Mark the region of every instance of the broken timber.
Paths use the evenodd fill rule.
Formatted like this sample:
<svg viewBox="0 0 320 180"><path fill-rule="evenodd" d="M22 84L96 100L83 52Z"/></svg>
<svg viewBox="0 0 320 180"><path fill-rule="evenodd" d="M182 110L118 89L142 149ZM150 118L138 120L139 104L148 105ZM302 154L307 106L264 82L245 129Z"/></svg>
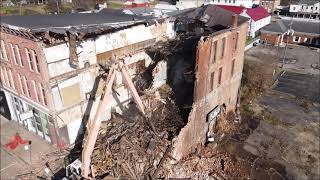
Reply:
<svg viewBox="0 0 320 180"><path fill-rule="evenodd" d="M112 88L113 83L115 79L116 71L121 71L121 73L124 79L128 89L129 89L140 111L144 114L145 114L143 104L131 79L127 71L127 67L126 66L122 61L123 60L117 60L119 61L114 63L110 69L105 88L104 94L99 104L95 115L93 121L90 121L90 122L87 127L88 135L85 141L82 154L82 176L85 178L89 178L89 172L91 161L91 157L97 138L99 130L101 125L101 121L100 116L104 109L106 108L108 101L110 101L110 96Z"/></svg>

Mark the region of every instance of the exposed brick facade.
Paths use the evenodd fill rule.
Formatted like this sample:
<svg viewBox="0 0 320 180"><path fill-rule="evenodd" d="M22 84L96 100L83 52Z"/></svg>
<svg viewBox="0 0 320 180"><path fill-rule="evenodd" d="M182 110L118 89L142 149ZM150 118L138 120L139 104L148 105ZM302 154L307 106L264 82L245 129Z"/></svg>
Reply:
<svg viewBox="0 0 320 180"><path fill-rule="evenodd" d="M260 6L264 7L269 13L272 13L277 10L277 8L280 4L281 1L279 0L260 0Z"/></svg>
<svg viewBox="0 0 320 180"><path fill-rule="evenodd" d="M282 34L272 33L261 32L261 34L260 39L265 42L269 44L276 45L274 46L279 46L280 44Z"/></svg>
<svg viewBox="0 0 320 180"><path fill-rule="evenodd" d="M11 87L7 84L3 86L14 92L19 96L23 97L32 101L36 104L43 106L49 109L50 101L48 94L48 86L47 65L45 60L43 57L42 47L41 43L32 40L17 36L1 32L1 39L4 43L8 60L9 61L1 61L1 67L7 70L7 71L11 69L15 88ZM33 65L33 70L30 70L30 66L28 60L27 54L25 48L28 48L30 53ZM20 65L18 54L16 52L16 45L18 45L21 59L23 66ZM45 98L45 102L42 96L42 89L39 88L42 87L44 88L43 95ZM37 57L37 63L33 55L33 51L34 51ZM13 54L11 47L12 44L14 50L16 55ZM26 77L26 82L28 87L25 86L24 81L24 77ZM20 85L19 77L21 77L22 84ZM35 92L33 81L35 82L36 91ZM21 85L25 89L23 90L21 89ZM39 69L39 72L36 71ZM13 57L16 56L16 58Z"/></svg>
<svg viewBox="0 0 320 180"><path fill-rule="evenodd" d="M288 42L290 44L304 45L311 46L320 46L320 35L316 36L305 33L295 32L294 35L289 37ZM283 34L271 32L261 32L261 36L260 39L265 43L270 44L276 46L283 45L287 42L285 33ZM283 35L283 39L282 37Z"/></svg>
<svg viewBox="0 0 320 180"><path fill-rule="evenodd" d="M222 106L226 108L226 112L231 111L235 111L242 74L243 63L246 35L248 26L247 22L236 29L223 31L213 35L204 40L199 42L198 47L196 67L195 101L193 105L193 108L189 116L189 122L181 131L175 142L173 156L178 160L190 153L199 144L204 144L206 140L206 134L208 129L207 114L217 106ZM225 37L226 39L224 52L222 58L222 42ZM216 41L217 48L216 51L213 45ZM220 79L220 68L222 71Z"/></svg>
<svg viewBox="0 0 320 180"><path fill-rule="evenodd" d="M12 96L17 97L25 103L32 106L43 113L47 114L48 118L47 124L48 132L51 142L56 143L56 134L53 122L50 119L50 110L52 109L53 105L50 94L48 71L46 61L44 57L42 43L37 41L16 35L9 34L1 31L0 38L1 36L1 49L3 57L1 60L1 84L2 88L9 92ZM18 48L19 54L16 52Z"/></svg>

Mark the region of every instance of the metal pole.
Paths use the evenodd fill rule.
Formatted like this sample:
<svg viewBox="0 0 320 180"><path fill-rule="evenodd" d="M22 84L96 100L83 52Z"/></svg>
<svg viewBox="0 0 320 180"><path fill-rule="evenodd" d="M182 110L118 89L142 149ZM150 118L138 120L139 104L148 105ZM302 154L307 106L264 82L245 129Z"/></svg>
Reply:
<svg viewBox="0 0 320 180"><path fill-rule="evenodd" d="M292 31L293 18L291 18L291 21L289 25L289 29L286 34L287 34L286 40L286 44L284 52L284 55L282 61L282 69L283 67L285 62L287 50L289 36L290 38Z"/></svg>
<svg viewBox="0 0 320 180"><path fill-rule="evenodd" d="M31 149L32 151L31 147L32 141L29 141L29 156L30 160L31 172L32 174L32 154Z"/></svg>
<svg viewBox="0 0 320 180"><path fill-rule="evenodd" d="M20 2L19 13L21 16L22 14L22 2Z"/></svg>
<svg viewBox="0 0 320 180"><path fill-rule="evenodd" d="M59 15L60 13L59 4L59 0L56 0L57 12Z"/></svg>
<svg viewBox="0 0 320 180"><path fill-rule="evenodd" d="M287 45L288 45L289 33L287 33L286 42L285 50L284 51L284 55L282 59L282 68L284 65L286 57Z"/></svg>

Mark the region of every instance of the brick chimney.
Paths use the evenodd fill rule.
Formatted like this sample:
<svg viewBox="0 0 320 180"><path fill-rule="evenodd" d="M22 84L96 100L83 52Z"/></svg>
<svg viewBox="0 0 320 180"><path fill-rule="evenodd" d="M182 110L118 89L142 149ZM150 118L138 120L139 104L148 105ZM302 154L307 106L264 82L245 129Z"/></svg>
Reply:
<svg viewBox="0 0 320 180"><path fill-rule="evenodd" d="M238 17L235 13L233 16L232 14L231 21L231 26L232 28L236 28L237 27Z"/></svg>

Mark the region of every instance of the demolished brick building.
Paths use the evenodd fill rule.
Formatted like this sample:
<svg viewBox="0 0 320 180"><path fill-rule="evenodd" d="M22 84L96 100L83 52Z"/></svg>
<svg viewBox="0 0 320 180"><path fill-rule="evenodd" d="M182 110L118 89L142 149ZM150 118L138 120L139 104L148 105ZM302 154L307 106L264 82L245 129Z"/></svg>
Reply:
<svg viewBox="0 0 320 180"><path fill-rule="evenodd" d="M37 102L35 104L44 110L49 119L49 134L51 134L51 142L58 143L62 140L69 145L74 143L85 118L91 119L95 112L103 84L103 79L99 74L99 70L104 69L110 60L114 58L122 58L127 65L131 78L136 79L137 75L145 73L149 74L151 83L150 89L156 89L165 84L169 85L174 93L174 100L180 110L180 114L186 123L174 140L171 156L178 160L195 150L196 146L205 143L210 136L210 126L214 126L216 118L220 114L236 110L242 73L246 33L248 28L248 19L212 5L197 8L185 11L175 16L164 19L151 19L125 15L125 20L121 23L112 22L106 23L98 22L94 25L87 21L88 25L74 25L74 27L29 27L14 18L5 19L1 25L2 31L1 37L3 46L3 52L10 48L12 43L18 44L11 39L16 37L23 38L27 45L30 40L39 47L39 59L43 67L43 83L47 82L44 91L48 98L48 104L45 108ZM117 76L113 94L119 94L119 98L115 97L104 112L104 120L110 119L111 111L122 113L126 110L125 106L130 102L131 96L122 81L121 76ZM29 89L28 85L20 86L17 94L11 90L10 81L4 69L12 68L15 74L19 74L19 70L15 70L11 54L6 66L1 65L1 78L8 79L8 83L3 83L3 88L10 99L13 93L14 97L27 100L34 97L23 94L23 89ZM135 80L135 84L139 84L139 80ZM132 21L128 21L128 19L136 18ZM120 22L121 18L114 20ZM36 95L34 101L38 100ZM101 15L91 15L96 17ZM98 76L101 80L97 81ZM18 82L12 83L22 84Z"/></svg>
<svg viewBox="0 0 320 180"><path fill-rule="evenodd" d="M176 29L180 37L186 36L184 43L183 38L178 40L178 43L184 44L186 48L181 52L186 54L182 59L168 61L168 75L172 74L168 79L175 92L176 101L179 106L191 107L187 117L187 122L186 126L182 128L178 136L174 139L172 155L176 160L179 160L193 151L200 144L204 144L210 136L210 126L214 126L217 116L231 111L235 112L238 101L238 97L242 73L245 43L248 19L234 14L216 6L205 6L180 14L176 20ZM191 69L195 81L190 81L188 77ZM184 70L178 70L173 67L177 66L180 68L189 63ZM175 47L171 50L176 52Z"/></svg>

